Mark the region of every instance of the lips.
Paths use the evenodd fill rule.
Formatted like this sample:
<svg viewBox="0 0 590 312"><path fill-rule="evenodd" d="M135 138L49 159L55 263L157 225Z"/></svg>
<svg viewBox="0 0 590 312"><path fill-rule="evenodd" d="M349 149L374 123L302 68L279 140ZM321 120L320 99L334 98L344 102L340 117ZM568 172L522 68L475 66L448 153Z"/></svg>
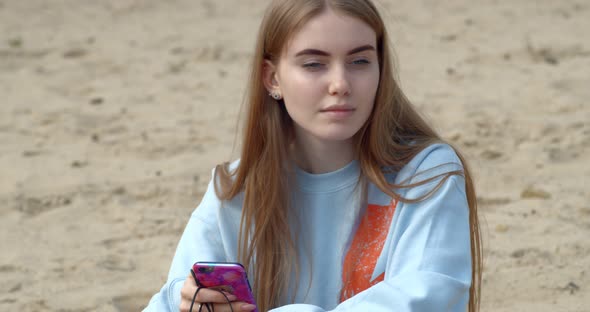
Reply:
<svg viewBox="0 0 590 312"><path fill-rule="evenodd" d="M345 120L349 118L354 115L355 109L355 108L349 106L345 106L339 105L341 106L331 106L324 109L320 111L321 114L332 120Z"/></svg>
<svg viewBox="0 0 590 312"><path fill-rule="evenodd" d="M343 112L352 111L356 110L352 107L347 105L333 105L321 110L321 112Z"/></svg>

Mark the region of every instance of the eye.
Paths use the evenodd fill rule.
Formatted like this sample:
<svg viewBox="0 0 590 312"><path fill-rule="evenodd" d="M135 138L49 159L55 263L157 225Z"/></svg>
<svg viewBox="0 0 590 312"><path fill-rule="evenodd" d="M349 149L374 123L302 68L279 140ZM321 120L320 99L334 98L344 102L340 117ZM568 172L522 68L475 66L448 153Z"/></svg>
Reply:
<svg viewBox="0 0 590 312"><path fill-rule="evenodd" d="M352 64L357 65L363 65L370 64L370 61L366 59L359 59L352 61Z"/></svg>
<svg viewBox="0 0 590 312"><path fill-rule="evenodd" d="M307 62L302 65L303 68L313 70L318 69L324 66L324 64L317 62Z"/></svg>

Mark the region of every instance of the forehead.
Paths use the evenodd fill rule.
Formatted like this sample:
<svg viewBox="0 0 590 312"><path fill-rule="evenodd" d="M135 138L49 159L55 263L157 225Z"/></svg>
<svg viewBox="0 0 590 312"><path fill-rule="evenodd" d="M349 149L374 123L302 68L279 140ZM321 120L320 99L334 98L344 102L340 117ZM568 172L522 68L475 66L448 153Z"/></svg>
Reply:
<svg viewBox="0 0 590 312"><path fill-rule="evenodd" d="M369 44L376 47L376 33L368 24L357 18L328 9L316 16L312 18L297 31L294 34L285 47L284 54L291 57L301 50L313 48L318 49L334 54L346 53L350 49Z"/></svg>

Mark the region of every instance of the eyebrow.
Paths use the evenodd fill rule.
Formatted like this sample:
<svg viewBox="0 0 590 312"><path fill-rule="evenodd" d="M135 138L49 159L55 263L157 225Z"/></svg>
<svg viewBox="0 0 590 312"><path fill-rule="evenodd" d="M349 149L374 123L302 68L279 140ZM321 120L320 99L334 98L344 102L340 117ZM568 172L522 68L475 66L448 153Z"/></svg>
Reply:
<svg viewBox="0 0 590 312"><path fill-rule="evenodd" d="M321 50L315 49L304 49L296 54L295 57L296 57L304 55L315 55L326 56L330 56L330 53ZM375 48L371 45L363 45L348 51L347 55L350 55L369 50L375 51Z"/></svg>

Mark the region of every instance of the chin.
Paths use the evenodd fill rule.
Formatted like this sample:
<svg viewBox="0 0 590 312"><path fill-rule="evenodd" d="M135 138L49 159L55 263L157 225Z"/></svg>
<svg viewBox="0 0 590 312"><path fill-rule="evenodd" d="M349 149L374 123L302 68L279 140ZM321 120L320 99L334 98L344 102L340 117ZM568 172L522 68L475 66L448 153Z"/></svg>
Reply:
<svg viewBox="0 0 590 312"><path fill-rule="evenodd" d="M345 141L349 140L353 138L357 131L332 131L321 134L316 136L323 140L330 141Z"/></svg>

